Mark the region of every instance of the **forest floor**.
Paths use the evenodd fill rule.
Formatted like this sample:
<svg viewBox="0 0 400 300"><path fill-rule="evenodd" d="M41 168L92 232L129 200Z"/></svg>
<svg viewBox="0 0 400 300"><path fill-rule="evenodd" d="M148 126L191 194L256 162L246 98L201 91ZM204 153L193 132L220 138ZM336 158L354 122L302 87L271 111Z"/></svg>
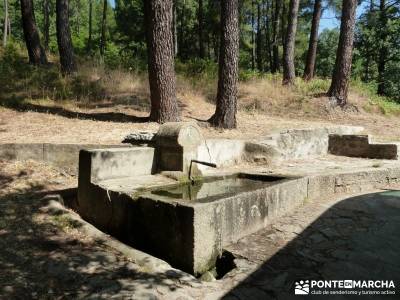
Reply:
<svg viewBox="0 0 400 300"><path fill-rule="evenodd" d="M15 107L10 106L0 107L0 143L70 143L117 144L121 142L126 135L135 131L157 131L158 124L146 121L147 109L138 106L131 97L125 96L123 103L110 100L99 102L89 105L79 105L72 102L62 104L50 101L25 102ZM283 106L271 105L271 110L255 108L256 109L242 108L250 96L239 98L238 128L234 130L221 130L205 127L205 122L198 122L203 127L203 134L207 137L246 139L254 139L283 129L316 128L333 125L352 125L364 127L366 133L373 134L377 140L400 140L400 117L390 116L377 112L365 112L359 102L355 104L359 111L352 109L347 111L327 109L328 97L309 98L306 103L287 103ZM182 113L182 121L205 121L211 116L214 110L214 105L198 97L186 97L182 95L180 99L180 106ZM313 108L308 111L305 106Z"/></svg>

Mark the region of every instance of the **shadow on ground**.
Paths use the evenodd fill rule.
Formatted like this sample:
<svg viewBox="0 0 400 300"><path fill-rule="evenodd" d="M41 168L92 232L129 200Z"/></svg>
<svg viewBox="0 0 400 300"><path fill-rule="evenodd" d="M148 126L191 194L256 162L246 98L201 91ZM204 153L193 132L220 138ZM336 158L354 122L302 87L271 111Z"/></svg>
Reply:
<svg viewBox="0 0 400 300"><path fill-rule="evenodd" d="M294 294L295 281L304 280L393 280L396 287L396 295L351 296L347 295L340 295L302 296L317 299L399 299L400 275L400 191L387 191L382 193L368 194L343 200L329 209L288 244L275 254L271 254L270 258L264 261L258 269L225 295L223 299L298 299L303 297ZM249 249L248 251L268 252L268 240L262 237L263 241L258 244L259 249Z"/></svg>
<svg viewBox="0 0 400 300"><path fill-rule="evenodd" d="M17 98L10 101L4 100L0 101L0 105L7 108L22 112L31 111L42 113L51 114L61 116L66 118L87 120L102 121L120 123L144 123L149 122L149 117L142 117L116 112L92 113L79 112L66 109L62 107L41 105L30 103L23 102L23 98Z"/></svg>
<svg viewBox="0 0 400 300"><path fill-rule="evenodd" d="M79 225L67 218L59 211L43 211L49 200L44 196L50 194L43 185L32 185L8 194L3 193L13 182L15 178L5 175L0 169L0 299L75 299L79 298L102 299L109 299L114 296L125 299L130 297L148 299L154 299L154 293L161 289L164 293L176 290L175 280L178 281L180 274L162 273L149 274L114 251L96 241L82 239L75 229Z"/></svg>

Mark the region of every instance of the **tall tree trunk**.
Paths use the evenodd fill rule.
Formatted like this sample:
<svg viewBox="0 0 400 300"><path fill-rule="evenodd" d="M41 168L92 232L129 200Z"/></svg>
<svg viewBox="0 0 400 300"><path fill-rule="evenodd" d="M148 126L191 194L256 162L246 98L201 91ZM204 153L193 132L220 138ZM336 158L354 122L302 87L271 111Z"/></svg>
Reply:
<svg viewBox="0 0 400 300"><path fill-rule="evenodd" d="M100 54L103 58L105 52L106 44L106 39L107 21L107 8L108 0L104 0L103 3L103 13L102 22L101 33L100 50Z"/></svg>
<svg viewBox="0 0 400 300"><path fill-rule="evenodd" d="M8 0L4 0L4 21L3 38L3 47L6 47L7 43L8 35L8 26L9 22L8 5Z"/></svg>
<svg viewBox="0 0 400 300"><path fill-rule="evenodd" d="M271 50L270 30L270 0L266 0L264 1L265 9L265 33L266 31L265 37L266 41L266 46L267 56L269 64L269 70L272 70L273 66L273 60Z"/></svg>
<svg viewBox="0 0 400 300"><path fill-rule="evenodd" d="M363 80L367 82L371 81L370 80L370 73L371 61L373 57L372 52L371 54L372 51L370 42L368 41L365 46L365 53L366 51L364 66L364 73ZM370 0L369 7L369 14L368 19L370 18L373 13L374 4L374 0Z"/></svg>
<svg viewBox="0 0 400 300"><path fill-rule="evenodd" d="M342 5L342 13L340 31L339 42L336 57L335 67L333 72L331 85L328 94L329 95L331 104L343 107L347 104L348 89L351 72L352 59L353 53L354 33L355 29L356 9L358 0L343 0Z"/></svg>
<svg viewBox="0 0 400 300"><path fill-rule="evenodd" d="M174 0L173 3L173 34L174 52L174 56L176 57L178 53L178 43L177 26L177 19L176 2L178 1Z"/></svg>
<svg viewBox="0 0 400 300"><path fill-rule="evenodd" d="M12 34L11 27L11 19L9 14L8 16L8 25L7 23L8 31L8 39L10 38Z"/></svg>
<svg viewBox="0 0 400 300"><path fill-rule="evenodd" d="M256 52L255 33L255 0L252 0L251 11L251 43L252 49L251 58L251 62L252 70L256 69L255 68L256 62Z"/></svg>
<svg viewBox="0 0 400 300"><path fill-rule="evenodd" d="M49 17L50 19L49 13L50 15L49 4L49 0L44 0L43 3L43 29L44 43L44 47L47 52L49 48L50 32L50 24Z"/></svg>
<svg viewBox="0 0 400 300"><path fill-rule="evenodd" d="M285 42L287 30L287 26L286 22L288 17L288 13L285 0L282 0L282 5L281 20L280 24L281 26L280 35L281 39L281 43L283 47L285 46Z"/></svg>
<svg viewBox="0 0 400 300"><path fill-rule="evenodd" d="M44 50L40 43L40 38L35 19L34 11L33 2L32 0L20 0L21 8L21 13L24 36L26 44L29 57L29 62L32 64L47 64L47 58Z"/></svg>
<svg viewBox="0 0 400 300"><path fill-rule="evenodd" d="M262 56L262 41L261 22L261 3L258 3L257 6L257 28L256 47L257 67L258 70L261 71L263 70L263 66L262 61L263 63Z"/></svg>
<svg viewBox="0 0 400 300"><path fill-rule="evenodd" d="M318 37L319 25L322 13L322 0L315 0L314 7L312 23L310 36L309 40L309 44L305 68L303 76L303 79L307 81L311 80L314 76L316 58L318 41Z"/></svg>
<svg viewBox="0 0 400 300"><path fill-rule="evenodd" d="M179 116L178 105L176 97L176 89L174 65L173 26L173 0L149 0L145 2L145 10L147 26L148 69L151 97L151 107L150 120L162 123L166 122L179 121Z"/></svg>
<svg viewBox="0 0 400 300"><path fill-rule="evenodd" d="M92 39L93 15L93 0L89 0L89 15L88 34L87 49L87 53L91 53L92 49Z"/></svg>
<svg viewBox="0 0 400 300"><path fill-rule="evenodd" d="M379 39L380 37L379 47L378 62L378 89L377 91L379 95L385 95L386 86L385 85L385 80L386 60L389 54L387 43L387 28L388 18L386 12L386 0L380 0L379 11L379 20L380 28L379 30L380 34Z"/></svg>
<svg viewBox="0 0 400 300"><path fill-rule="evenodd" d="M75 62L72 42L71 37L69 21L69 0L56 0L56 20L57 38L60 60L61 66L61 70L63 74L70 74L76 71L76 66Z"/></svg>
<svg viewBox="0 0 400 300"><path fill-rule="evenodd" d="M199 54L200 58L204 59L205 57L205 52L203 32L204 22L203 18L204 14L203 9L203 0L198 0L198 26L199 44Z"/></svg>
<svg viewBox="0 0 400 300"><path fill-rule="evenodd" d="M273 29L272 44L273 58L273 62L272 73L274 73L279 72L280 68L279 50L278 37L280 19L279 16L280 16L281 4L281 0L275 0L274 5Z"/></svg>
<svg viewBox="0 0 400 300"><path fill-rule="evenodd" d="M295 56L295 42L297 27L298 16L299 4L300 0L291 0L289 8L288 25L284 47L284 51L283 74L283 85L293 85L295 82L295 66L294 62Z"/></svg>
<svg viewBox="0 0 400 300"><path fill-rule="evenodd" d="M185 16L186 0L183 0L182 4L181 2L181 8L179 11L179 19L180 17L179 24L180 25L179 29L178 46L180 50L179 51L181 58L182 56L182 50L185 49L186 49L185 42L185 27L186 23Z"/></svg>
<svg viewBox="0 0 400 300"><path fill-rule="evenodd" d="M221 0L221 43L220 48L219 71L218 88L215 114L210 118L209 122L214 126L222 128L236 128L237 124L236 120L237 104L238 63L239 51L239 7L238 0Z"/></svg>

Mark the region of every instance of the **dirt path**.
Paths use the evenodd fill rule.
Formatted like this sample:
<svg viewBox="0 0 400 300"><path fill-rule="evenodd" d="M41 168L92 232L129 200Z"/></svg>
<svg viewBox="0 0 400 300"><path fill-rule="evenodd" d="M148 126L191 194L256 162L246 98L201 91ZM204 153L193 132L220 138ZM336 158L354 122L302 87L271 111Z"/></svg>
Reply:
<svg viewBox="0 0 400 300"><path fill-rule="evenodd" d="M86 108L70 105L59 107L48 105L31 104L21 107L17 110L10 108L0 108L0 143L70 143L119 144L125 136L134 131L157 131L159 124L146 122L147 113L140 110L135 110L133 106L118 104ZM334 112L328 113L321 108L310 114L305 113L301 108L283 108L277 111L240 110L238 114L238 129L223 131L210 128L203 128L203 134L208 137L247 139L257 138L283 129L304 128L312 128L333 125L353 125L365 127L366 132L374 134L378 140L400 140L400 118L388 117L379 114ZM207 120L212 114L214 109L213 105L202 100L198 103L192 100L181 103L183 121Z"/></svg>

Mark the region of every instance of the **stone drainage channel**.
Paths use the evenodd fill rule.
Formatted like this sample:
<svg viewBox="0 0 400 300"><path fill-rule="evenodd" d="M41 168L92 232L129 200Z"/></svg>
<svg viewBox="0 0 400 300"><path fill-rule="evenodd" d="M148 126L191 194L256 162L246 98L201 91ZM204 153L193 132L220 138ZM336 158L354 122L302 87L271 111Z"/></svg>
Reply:
<svg viewBox="0 0 400 300"><path fill-rule="evenodd" d="M316 137L305 131L288 132L268 138L261 142L209 141L204 140L198 127L194 124L172 123L161 126L159 132L145 143L151 146L92 149L80 151L78 197L67 197L65 203L76 211L88 222L126 243L166 261L174 267L197 276L213 271L215 277L220 278L235 267L233 255L223 249L241 238L264 228L278 218L291 212L306 202L343 192L360 192L389 186L400 182L400 165L397 160L397 144L373 144L368 136L342 134L347 129L317 131ZM304 157L314 154L323 155L329 151L333 154L356 157L393 160L391 167L379 168L356 168L342 172L334 171L317 174L294 175L289 172L278 174L264 173L254 162L266 166L285 160L287 156ZM25 151L15 151L13 157L10 145L7 151L0 152L13 159ZM39 155L53 157L58 155L45 154L48 147L43 146ZM239 172L230 166L247 163ZM192 167L195 160L206 163ZM215 164L220 168L212 169L206 164ZM187 172L193 168L193 177ZM76 149L70 152L76 157ZM231 149L226 147L235 144Z"/></svg>

